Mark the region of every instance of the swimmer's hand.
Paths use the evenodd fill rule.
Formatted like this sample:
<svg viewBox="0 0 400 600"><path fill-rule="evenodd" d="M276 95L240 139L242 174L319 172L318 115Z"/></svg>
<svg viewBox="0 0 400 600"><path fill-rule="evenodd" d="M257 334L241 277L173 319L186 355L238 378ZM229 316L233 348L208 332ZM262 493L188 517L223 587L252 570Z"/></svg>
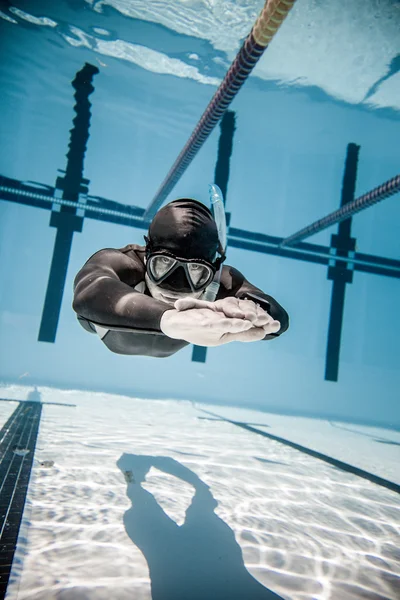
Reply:
<svg viewBox="0 0 400 600"><path fill-rule="evenodd" d="M227 317L223 312L209 307L198 307L192 308L184 301L193 302L199 302L189 298L178 300L175 304L176 308L167 311L162 315L160 326L162 332L169 337L186 341L193 344L207 347L220 345L235 341L248 342L261 340L266 335L263 327L255 327L249 319Z"/></svg>
<svg viewBox="0 0 400 600"><path fill-rule="evenodd" d="M271 333L277 333L281 327L281 324L254 302L250 300L242 300L234 297L230 297L212 302L195 299L188 297L176 301L174 307L180 311L197 308L208 308L212 310L221 312L227 317L238 319L244 319L250 321L254 327L258 328L262 327L264 331L264 336Z"/></svg>

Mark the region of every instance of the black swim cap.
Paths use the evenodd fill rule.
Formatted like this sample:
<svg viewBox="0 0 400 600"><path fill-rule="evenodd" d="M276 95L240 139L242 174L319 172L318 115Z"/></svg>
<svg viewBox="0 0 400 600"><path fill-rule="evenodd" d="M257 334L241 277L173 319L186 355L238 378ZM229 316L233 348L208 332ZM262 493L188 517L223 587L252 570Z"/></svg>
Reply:
<svg viewBox="0 0 400 600"><path fill-rule="evenodd" d="M152 252L166 250L178 257L189 259L196 258L214 262L218 250L220 246L217 227L211 212L205 205L198 201L191 199L178 199L169 203L158 211L150 224L147 245L147 251Z"/></svg>

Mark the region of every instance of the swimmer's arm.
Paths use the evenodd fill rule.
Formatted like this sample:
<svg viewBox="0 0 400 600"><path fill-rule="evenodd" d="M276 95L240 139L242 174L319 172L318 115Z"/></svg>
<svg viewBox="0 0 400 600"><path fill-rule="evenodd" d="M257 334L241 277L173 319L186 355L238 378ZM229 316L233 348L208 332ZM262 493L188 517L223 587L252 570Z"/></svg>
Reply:
<svg viewBox="0 0 400 600"><path fill-rule="evenodd" d="M118 250L114 249L104 249L93 255L78 273L74 282L74 291L73 308L78 315L106 328L116 327L149 330L161 333L160 324L162 315L170 309L169 305L136 291L132 287L139 281L144 279L144 268L139 258L135 260Z"/></svg>
<svg viewBox="0 0 400 600"><path fill-rule="evenodd" d="M285 309L271 296L264 293L264 292L247 281L243 274L233 267L229 266L224 266L221 279L221 291L222 295L217 298L222 297L233 296L240 299L248 299L259 304L261 308L265 310L270 315L281 324L280 330L276 333L267 334L262 340L269 340L278 337L288 329L289 325L289 316Z"/></svg>

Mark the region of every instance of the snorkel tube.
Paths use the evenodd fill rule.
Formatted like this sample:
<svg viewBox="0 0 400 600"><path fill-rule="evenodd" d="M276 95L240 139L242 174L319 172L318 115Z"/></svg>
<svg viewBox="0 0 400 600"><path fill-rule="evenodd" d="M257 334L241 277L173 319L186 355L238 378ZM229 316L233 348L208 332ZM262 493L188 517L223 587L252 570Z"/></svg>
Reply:
<svg viewBox="0 0 400 600"><path fill-rule="evenodd" d="M218 186L214 184L209 184L209 192L211 205L213 216L217 226L219 241L224 256L225 254L227 243L226 219L223 198L222 192ZM213 280L206 289L203 299L207 301L214 302L217 296L220 287L220 283L223 265L221 263L220 267Z"/></svg>

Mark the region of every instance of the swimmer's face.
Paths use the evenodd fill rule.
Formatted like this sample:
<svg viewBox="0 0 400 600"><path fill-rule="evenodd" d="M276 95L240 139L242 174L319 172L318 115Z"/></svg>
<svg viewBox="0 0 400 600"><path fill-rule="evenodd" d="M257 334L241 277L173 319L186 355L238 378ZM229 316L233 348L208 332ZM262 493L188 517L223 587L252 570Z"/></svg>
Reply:
<svg viewBox="0 0 400 600"><path fill-rule="evenodd" d="M152 297L165 303L170 304L172 307L178 299L188 297L196 299L200 298L205 290L193 293L173 291L169 290L165 290L160 287L152 282L146 272L145 279L146 285Z"/></svg>

